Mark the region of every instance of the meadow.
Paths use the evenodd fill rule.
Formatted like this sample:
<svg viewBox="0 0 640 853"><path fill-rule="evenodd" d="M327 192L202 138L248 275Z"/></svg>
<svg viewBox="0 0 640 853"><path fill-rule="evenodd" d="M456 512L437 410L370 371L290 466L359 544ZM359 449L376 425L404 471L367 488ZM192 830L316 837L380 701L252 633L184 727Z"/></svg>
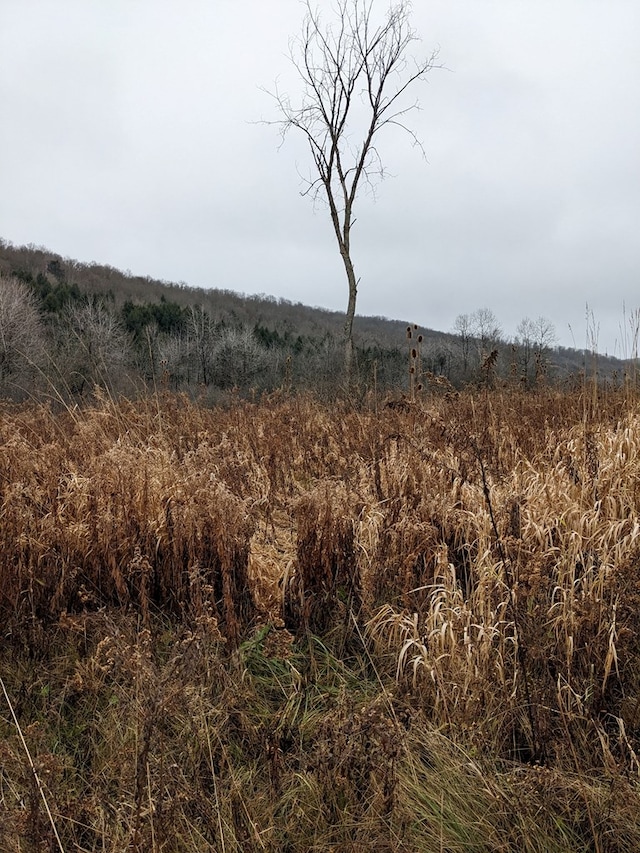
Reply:
<svg viewBox="0 0 640 853"><path fill-rule="evenodd" d="M309 396L275 393L256 402L232 398L215 409L167 391L133 401L99 395L85 407L4 404L0 412L0 628L0 850L8 851L341 851L535 853L621 853L640 849L640 520L640 409L635 391L582 388L575 391L498 389L457 392L436 388L422 399L321 402Z"/></svg>

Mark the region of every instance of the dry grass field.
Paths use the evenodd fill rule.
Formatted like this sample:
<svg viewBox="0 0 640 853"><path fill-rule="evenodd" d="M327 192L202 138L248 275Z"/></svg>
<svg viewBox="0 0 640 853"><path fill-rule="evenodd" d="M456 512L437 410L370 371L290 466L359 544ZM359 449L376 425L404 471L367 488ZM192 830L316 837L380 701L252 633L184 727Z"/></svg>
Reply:
<svg viewBox="0 0 640 853"><path fill-rule="evenodd" d="M98 397L89 408L7 407L0 412L0 627L0 850L5 851L339 851L613 853L640 850L640 405L631 394L494 391L435 396L418 402L362 407L283 395L211 409L169 394L131 402Z"/></svg>

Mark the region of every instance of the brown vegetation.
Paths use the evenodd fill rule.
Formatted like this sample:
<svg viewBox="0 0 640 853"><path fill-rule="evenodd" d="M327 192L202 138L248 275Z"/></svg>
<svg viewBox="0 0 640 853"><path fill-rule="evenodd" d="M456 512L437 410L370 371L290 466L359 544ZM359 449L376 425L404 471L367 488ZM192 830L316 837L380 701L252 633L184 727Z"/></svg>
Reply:
<svg viewBox="0 0 640 853"><path fill-rule="evenodd" d="M451 394L373 411L282 396L210 410L171 394L130 402L98 397L89 408L4 407L0 415L0 613L3 629L0 674L16 719L4 711L0 723L0 849L153 850L626 851L639 848L640 656L637 635L640 607L640 419L636 401L623 394L561 394L542 392ZM55 838L43 797L60 837Z"/></svg>

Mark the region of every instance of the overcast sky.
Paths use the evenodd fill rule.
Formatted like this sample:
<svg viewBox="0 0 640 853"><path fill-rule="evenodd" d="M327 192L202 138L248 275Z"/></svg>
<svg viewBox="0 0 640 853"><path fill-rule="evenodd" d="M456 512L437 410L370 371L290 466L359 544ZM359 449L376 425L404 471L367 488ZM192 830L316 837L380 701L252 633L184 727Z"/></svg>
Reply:
<svg viewBox="0 0 640 853"><path fill-rule="evenodd" d="M346 307L346 281L327 212L301 196L300 173L307 173L309 161L303 142L291 136L281 149L275 128L255 122L277 116L262 86L298 91L287 55L289 37L299 32L304 8L293 0L0 0L0 236L19 244L34 243L80 261L104 263L138 274L199 286L268 294L340 311ZM628 316L640 303L640 4L635 0L420 0L414 3L413 24L423 41L413 46L417 57L439 49L440 68L414 91L422 108L410 120L426 151L426 162L404 134L391 130L379 140L379 152L392 175L379 186L376 199L360 196L352 248L360 285L357 312L413 321L424 327L450 331L457 315L486 306L494 311L507 335L513 335L520 318L542 315L554 322L561 345L583 347L594 339L585 315L587 303L598 328L598 350L624 356L623 304ZM332 3L322 0L318 5L329 13Z"/></svg>

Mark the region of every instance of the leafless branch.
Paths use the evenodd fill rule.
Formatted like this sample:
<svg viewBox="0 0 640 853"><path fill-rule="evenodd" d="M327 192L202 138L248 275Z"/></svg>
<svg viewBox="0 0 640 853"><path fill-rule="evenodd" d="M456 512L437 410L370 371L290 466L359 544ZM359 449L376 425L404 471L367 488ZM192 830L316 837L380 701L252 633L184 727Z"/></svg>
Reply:
<svg viewBox="0 0 640 853"><path fill-rule="evenodd" d="M357 283L350 254L350 233L354 223L353 208L359 189L364 184L375 193L375 184L386 175L377 140L382 129L396 127L408 134L412 144L425 154L422 142L406 122L407 115L420 108L418 102L406 103L405 97L409 89L436 67L437 51L420 61L410 55L411 48L419 39L410 25L410 0L402 0L391 6L378 24L374 19L374 0L337 0L332 18L328 21L306 0L306 12L300 36L289 40L289 56L301 84L301 93L295 104L290 95L281 93L277 85L268 94L273 98L279 118L265 123L279 126L282 144L290 130L300 132L307 142L317 177L302 178L306 186L302 193L316 200L323 195L328 205L334 230L349 282L349 302L345 332L349 349Z"/></svg>

